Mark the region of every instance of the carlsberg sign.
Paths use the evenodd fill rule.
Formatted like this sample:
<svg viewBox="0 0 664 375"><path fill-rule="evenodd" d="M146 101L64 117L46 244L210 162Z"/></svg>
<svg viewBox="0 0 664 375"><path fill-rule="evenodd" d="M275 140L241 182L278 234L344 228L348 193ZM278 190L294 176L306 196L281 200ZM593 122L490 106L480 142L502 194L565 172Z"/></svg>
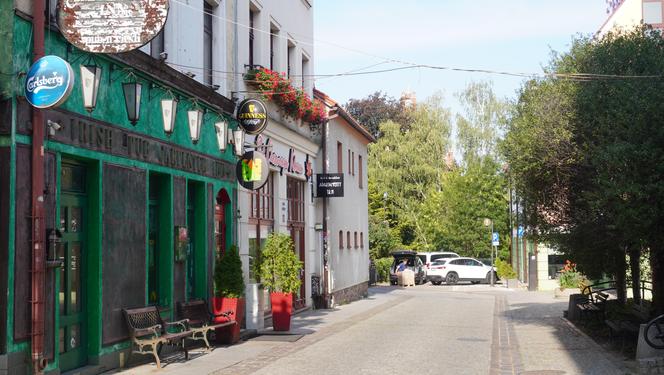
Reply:
<svg viewBox="0 0 664 375"><path fill-rule="evenodd" d="M71 67L69 63L59 57L50 55L41 58L32 65L26 77L25 90L25 97L31 105L37 108L47 108L56 107L62 104L68 97L71 92L74 82L74 75Z"/></svg>

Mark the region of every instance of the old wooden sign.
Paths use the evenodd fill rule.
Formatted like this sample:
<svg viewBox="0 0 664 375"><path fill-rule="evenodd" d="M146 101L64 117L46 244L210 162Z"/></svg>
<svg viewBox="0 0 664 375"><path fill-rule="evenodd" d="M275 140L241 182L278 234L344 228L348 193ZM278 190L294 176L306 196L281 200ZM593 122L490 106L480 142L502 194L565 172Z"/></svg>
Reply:
<svg viewBox="0 0 664 375"><path fill-rule="evenodd" d="M140 47L152 40L160 31L166 22L169 8L168 0L141 0L137 1L121 0L112 1L102 0L58 0L58 21L62 33L69 42L83 50L96 53L116 53L129 51Z"/></svg>

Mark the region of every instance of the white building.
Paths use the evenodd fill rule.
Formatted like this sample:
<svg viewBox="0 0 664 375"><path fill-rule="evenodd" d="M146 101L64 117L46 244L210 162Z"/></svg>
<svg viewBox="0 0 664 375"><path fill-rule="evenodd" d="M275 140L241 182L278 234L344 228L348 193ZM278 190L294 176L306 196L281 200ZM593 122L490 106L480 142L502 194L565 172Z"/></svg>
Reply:
<svg viewBox="0 0 664 375"><path fill-rule="evenodd" d="M658 29L664 29L664 8L662 0L624 0L618 1L607 9L609 16L605 23L601 27L599 33L604 34L612 29L619 28L629 28L639 24L642 22Z"/></svg>
<svg viewBox="0 0 664 375"><path fill-rule="evenodd" d="M322 92L314 89L316 98L324 102L329 111L329 120L323 140L326 155L320 157L318 170L325 170L329 173L342 173L344 180L344 197L326 198L327 202L328 265L327 290L333 304L347 303L367 295L369 275L368 202L368 180L367 176L368 144L375 141L374 137L337 103ZM322 199L317 208L317 216L323 221L323 204Z"/></svg>

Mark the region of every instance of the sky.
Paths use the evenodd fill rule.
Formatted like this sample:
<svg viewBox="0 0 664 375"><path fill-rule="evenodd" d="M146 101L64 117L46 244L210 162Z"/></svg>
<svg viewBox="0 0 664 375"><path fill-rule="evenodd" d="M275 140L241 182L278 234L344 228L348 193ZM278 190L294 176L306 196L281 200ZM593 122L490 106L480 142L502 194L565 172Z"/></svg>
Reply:
<svg viewBox="0 0 664 375"><path fill-rule="evenodd" d="M388 60L396 60L410 63L462 68L525 73L540 73L550 59L552 51L564 52L568 49L573 36L577 34L586 35L595 33L607 18L605 0L562 0L554 1L532 0L316 0L314 4L314 62L316 75L342 73L365 68L365 72L405 66ZM316 77L315 86L341 104L345 103L351 98L363 98L376 91L381 91L398 99L405 90L414 91L419 102L434 93L442 92L447 106L456 111L461 109L454 95L463 90L468 83L475 81L491 81L497 96L514 100L525 78L479 73L458 72L418 68L383 73L340 77Z"/></svg>

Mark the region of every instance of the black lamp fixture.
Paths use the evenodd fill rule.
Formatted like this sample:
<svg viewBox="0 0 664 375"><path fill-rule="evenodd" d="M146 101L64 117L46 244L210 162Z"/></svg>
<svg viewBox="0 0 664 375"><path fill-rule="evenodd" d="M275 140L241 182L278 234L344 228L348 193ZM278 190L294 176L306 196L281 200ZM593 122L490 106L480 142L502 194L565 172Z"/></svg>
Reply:
<svg viewBox="0 0 664 375"><path fill-rule="evenodd" d="M191 139L194 144L198 142L203 121L204 111L195 104L193 108L187 112L188 116L188 121Z"/></svg>
<svg viewBox="0 0 664 375"><path fill-rule="evenodd" d="M95 109L102 72L102 67L95 65L81 65L80 68L82 87L83 103L86 110L90 113Z"/></svg>
<svg viewBox="0 0 664 375"><path fill-rule="evenodd" d="M226 150L227 143L228 137L228 122L222 119L220 121L216 121L214 125L216 133L218 142L219 150L223 152Z"/></svg>
<svg viewBox="0 0 664 375"><path fill-rule="evenodd" d="M171 98L165 98L161 99L162 117L164 130L166 134L171 135L174 129L178 100L175 96L171 96Z"/></svg>
<svg viewBox="0 0 664 375"><path fill-rule="evenodd" d="M123 83L123 90L126 108L129 121L134 125L138 122L140 115L141 93L142 89L142 85L135 81L133 82L129 82Z"/></svg>

